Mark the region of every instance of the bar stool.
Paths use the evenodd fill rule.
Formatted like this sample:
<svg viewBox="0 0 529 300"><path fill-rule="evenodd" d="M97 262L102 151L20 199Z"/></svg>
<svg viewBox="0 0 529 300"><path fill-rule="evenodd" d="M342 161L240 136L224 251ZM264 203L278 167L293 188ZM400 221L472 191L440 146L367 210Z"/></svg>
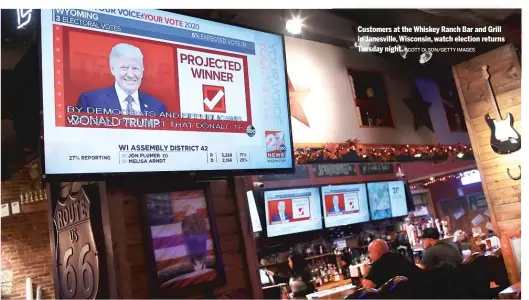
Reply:
<svg viewBox="0 0 529 300"><path fill-rule="evenodd" d="M470 264L474 262L478 257L483 256L480 252L475 252L471 254L472 255L468 257L464 260L463 260L462 264Z"/></svg>
<svg viewBox="0 0 529 300"><path fill-rule="evenodd" d="M410 283L407 277L401 276L396 276L389 280L378 289L379 293L381 299L408 299L412 296Z"/></svg>
<svg viewBox="0 0 529 300"><path fill-rule="evenodd" d="M345 299L380 299L380 297L379 293L377 289L367 288L360 288L355 291L351 294L344 298Z"/></svg>

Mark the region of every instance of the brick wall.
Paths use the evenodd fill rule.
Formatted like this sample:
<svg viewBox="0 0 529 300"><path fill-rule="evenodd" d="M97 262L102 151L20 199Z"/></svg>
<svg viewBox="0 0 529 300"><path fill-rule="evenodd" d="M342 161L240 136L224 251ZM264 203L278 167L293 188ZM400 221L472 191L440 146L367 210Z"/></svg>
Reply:
<svg viewBox="0 0 529 300"><path fill-rule="evenodd" d="M42 298L54 299L54 289L52 267L52 258L50 250L49 230L48 223L49 214L47 210L28 213L23 213L2 218L1 231L1 248L2 270L13 270L12 290L10 295L2 295L2 299L15 298L25 298L25 281L27 277L33 278L34 290L38 284L42 287ZM19 194L27 188L29 179L24 173L14 174L12 180L8 181L2 182L2 202L12 200L20 200Z"/></svg>

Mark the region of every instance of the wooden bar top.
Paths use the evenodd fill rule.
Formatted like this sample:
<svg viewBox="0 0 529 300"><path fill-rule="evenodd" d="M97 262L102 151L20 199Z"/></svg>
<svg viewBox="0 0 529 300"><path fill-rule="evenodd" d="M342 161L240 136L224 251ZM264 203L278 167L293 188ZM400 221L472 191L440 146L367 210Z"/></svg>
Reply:
<svg viewBox="0 0 529 300"><path fill-rule="evenodd" d="M346 280L342 280L325 284L322 286L317 288L318 291L322 291L327 290L346 285L351 283L351 279L344 279Z"/></svg>
<svg viewBox="0 0 529 300"><path fill-rule="evenodd" d="M307 295L307 299L344 299L348 295L352 293L356 288L356 286L352 285L348 279L347 281L343 280L342 285L331 287L331 283L323 287L330 286L326 289L322 290L322 287L318 288L318 292ZM341 282L336 282L337 284Z"/></svg>
<svg viewBox="0 0 529 300"><path fill-rule="evenodd" d="M499 293L499 298L502 299L521 299L521 282L519 282L507 288Z"/></svg>

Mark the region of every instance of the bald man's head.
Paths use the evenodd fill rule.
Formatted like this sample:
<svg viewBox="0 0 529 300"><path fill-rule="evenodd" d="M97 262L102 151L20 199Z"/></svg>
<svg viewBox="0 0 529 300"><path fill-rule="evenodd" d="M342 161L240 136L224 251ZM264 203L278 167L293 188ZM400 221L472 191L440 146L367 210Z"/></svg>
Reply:
<svg viewBox="0 0 529 300"><path fill-rule="evenodd" d="M380 239L375 240L369 244L368 249L369 254L370 258L373 262L377 260L384 254L388 252L389 252L389 248L387 244L384 240Z"/></svg>

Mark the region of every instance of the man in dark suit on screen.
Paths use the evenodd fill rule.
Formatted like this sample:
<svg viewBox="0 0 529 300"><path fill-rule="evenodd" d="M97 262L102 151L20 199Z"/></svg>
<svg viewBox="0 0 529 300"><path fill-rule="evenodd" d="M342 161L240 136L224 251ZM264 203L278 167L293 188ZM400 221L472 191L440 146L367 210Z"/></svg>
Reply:
<svg viewBox="0 0 529 300"><path fill-rule="evenodd" d="M115 82L112 86L98 90L83 93L79 98L77 105L83 112L87 112L87 108L98 108L118 110L127 115L137 115L147 111L154 112L158 115L163 112L167 111L164 103L152 96L139 91L144 71L143 60L143 55L140 49L129 44L121 43L112 48L109 59L111 72L115 78Z"/></svg>
<svg viewBox="0 0 529 300"><path fill-rule="evenodd" d="M278 210L278 213L272 217L272 220L273 222L286 221L290 220L291 217L286 213L285 214L286 205L284 201L280 201L277 206Z"/></svg>
<svg viewBox="0 0 529 300"><path fill-rule="evenodd" d="M339 205L339 197L336 195L334 195L333 198L333 207L330 208L329 213L332 214L341 213L342 211L342 210Z"/></svg>

